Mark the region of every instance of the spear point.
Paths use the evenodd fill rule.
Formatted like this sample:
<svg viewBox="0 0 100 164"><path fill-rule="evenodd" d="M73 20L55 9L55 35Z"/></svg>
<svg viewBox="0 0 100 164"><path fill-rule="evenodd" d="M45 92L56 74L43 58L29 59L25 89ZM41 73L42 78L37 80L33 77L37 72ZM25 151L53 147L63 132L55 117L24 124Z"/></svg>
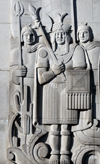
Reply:
<svg viewBox="0 0 100 164"><path fill-rule="evenodd" d="M31 16L33 20L37 20L36 8L33 6L29 4L29 11Z"/></svg>
<svg viewBox="0 0 100 164"><path fill-rule="evenodd" d="M14 5L14 13L16 17L19 16L21 16L23 14L24 10L23 6L19 1L15 3L17 4Z"/></svg>

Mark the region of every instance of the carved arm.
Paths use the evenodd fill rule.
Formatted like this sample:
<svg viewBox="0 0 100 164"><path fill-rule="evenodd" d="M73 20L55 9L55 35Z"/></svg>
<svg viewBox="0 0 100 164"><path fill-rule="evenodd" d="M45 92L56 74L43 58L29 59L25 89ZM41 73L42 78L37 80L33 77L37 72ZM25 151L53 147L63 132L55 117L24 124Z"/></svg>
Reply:
<svg viewBox="0 0 100 164"><path fill-rule="evenodd" d="M24 66L19 67L21 66L13 66L11 73L11 80L14 84L19 85L20 83L20 77L25 77L27 72L27 68Z"/></svg>
<svg viewBox="0 0 100 164"><path fill-rule="evenodd" d="M56 63L58 64L53 64L52 68L48 70L46 69L48 68L38 68L38 80L40 84L44 84L55 78L55 77L63 72L64 72L65 68L64 64L62 63Z"/></svg>
<svg viewBox="0 0 100 164"><path fill-rule="evenodd" d="M38 80L40 84L44 84L48 82L54 78L56 76L52 70L47 71L47 68L38 68Z"/></svg>

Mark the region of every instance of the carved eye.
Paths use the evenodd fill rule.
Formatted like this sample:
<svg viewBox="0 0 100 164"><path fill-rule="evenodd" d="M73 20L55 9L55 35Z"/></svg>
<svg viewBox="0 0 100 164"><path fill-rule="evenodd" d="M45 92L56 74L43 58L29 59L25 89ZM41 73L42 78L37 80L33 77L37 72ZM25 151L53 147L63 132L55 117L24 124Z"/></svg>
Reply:
<svg viewBox="0 0 100 164"><path fill-rule="evenodd" d="M57 37L59 37L59 33L57 33Z"/></svg>
<svg viewBox="0 0 100 164"><path fill-rule="evenodd" d="M84 34L88 34L88 31L85 31Z"/></svg>
<svg viewBox="0 0 100 164"><path fill-rule="evenodd" d="M26 37L28 37L28 34L25 34Z"/></svg>

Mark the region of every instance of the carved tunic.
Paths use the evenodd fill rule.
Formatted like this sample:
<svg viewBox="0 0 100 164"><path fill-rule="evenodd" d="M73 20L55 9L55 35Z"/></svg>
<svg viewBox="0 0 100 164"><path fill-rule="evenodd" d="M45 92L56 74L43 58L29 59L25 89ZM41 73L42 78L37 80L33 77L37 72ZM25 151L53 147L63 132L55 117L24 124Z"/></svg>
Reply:
<svg viewBox="0 0 100 164"><path fill-rule="evenodd" d="M76 110L68 110L67 107L66 94L67 76L65 82L64 80L62 76L63 76L62 72L60 75L58 75L52 80L43 85L43 95L42 112L42 124L77 124L78 122L78 111ZM76 53L76 51L75 49L73 57L71 57L70 61L66 62L65 65L65 72L64 72L66 75L67 69L72 69L76 67L86 67L86 63L85 59L84 52L81 53ZM50 56L47 51L48 50L42 48L42 49L39 50L38 61L38 68L47 68L47 71L51 70L52 64L53 66L53 62L50 57ZM59 60L63 60L65 56L56 56L59 62ZM78 54L80 55L78 61L77 60L77 56ZM77 50L81 48L79 46L76 48ZM47 54L45 55L43 57L43 54ZM83 51L82 48L81 51ZM65 55L67 55L66 53Z"/></svg>
<svg viewBox="0 0 100 164"><path fill-rule="evenodd" d="M23 81L24 87L25 85L29 87L30 99L31 103L33 100L33 92L34 80L35 64L36 51L38 46L38 44L35 44L37 45L31 47L31 49L27 49L27 48L23 46L22 49L22 65L23 65L27 68L27 72L25 77L23 77L24 80ZM20 58L18 49L16 48L17 49L13 49L11 54L11 58L9 59L11 59L10 64L11 62L10 66L12 71L11 70L12 74L12 82L17 85L21 84L20 83L20 77L15 77L14 69L15 70L19 65L20 67L19 62L20 64ZM14 81L13 79L14 76Z"/></svg>

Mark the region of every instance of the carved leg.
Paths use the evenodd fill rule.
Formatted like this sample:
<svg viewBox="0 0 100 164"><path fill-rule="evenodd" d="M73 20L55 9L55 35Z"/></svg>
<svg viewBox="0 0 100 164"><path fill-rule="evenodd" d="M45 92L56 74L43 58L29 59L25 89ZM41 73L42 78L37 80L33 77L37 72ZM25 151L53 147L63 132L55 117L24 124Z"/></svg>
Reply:
<svg viewBox="0 0 100 164"><path fill-rule="evenodd" d="M58 125L51 125L51 127L49 139L50 145L52 150L50 160L50 162L48 163L53 164L59 164L59 155L60 153L59 148L60 144L59 146L60 140L60 134L59 136L60 133L58 127Z"/></svg>
<svg viewBox="0 0 100 164"><path fill-rule="evenodd" d="M71 151L70 153L71 145L71 129L69 125L61 125L61 153L60 164L70 164L71 160L70 159Z"/></svg>

